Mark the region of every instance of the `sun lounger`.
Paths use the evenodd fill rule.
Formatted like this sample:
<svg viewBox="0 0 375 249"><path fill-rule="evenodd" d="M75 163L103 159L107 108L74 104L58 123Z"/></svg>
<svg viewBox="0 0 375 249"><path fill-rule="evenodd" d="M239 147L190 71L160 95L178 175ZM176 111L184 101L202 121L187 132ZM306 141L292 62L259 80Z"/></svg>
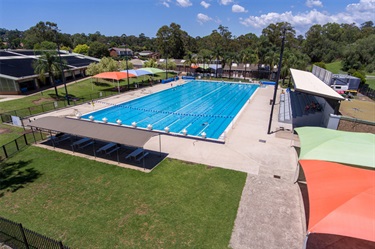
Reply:
<svg viewBox="0 0 375 249"><path fill-rule="evenodd" d="M106 152L107 154L107 150L109 150L116 146L116 144L114 143L109 143L101 147L96 151L97 153L102 152Z"/></svg>
<svg viewBox="0 0 375 249"><path fill-rule="evenodd" d="M137 148L137 149L133 151L133 152L126 156L126 159L133 158L135 158L139 155L144 151L142 148Z"/></svg>

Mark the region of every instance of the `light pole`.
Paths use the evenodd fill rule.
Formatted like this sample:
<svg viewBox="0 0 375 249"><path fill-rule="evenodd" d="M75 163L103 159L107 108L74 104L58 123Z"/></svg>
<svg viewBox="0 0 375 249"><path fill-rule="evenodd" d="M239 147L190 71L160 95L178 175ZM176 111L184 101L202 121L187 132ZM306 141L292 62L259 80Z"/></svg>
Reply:
<svg viewBox="0 0 375 249"><path fill-rule="evenodd" d="M271 127L273 112L275 103L276 95L278 87L278 84L280 76L282 63L282 59L283 55L285 38L286 28L287 27L283 27L282 34L282 43L281 48L279 61L278 68L275 85L274 87L274 91L270 116L268 130L268 134L271 134Z"/></svg>
<svg viewBox="0 0 375 249"><path fill-rule="evenodd" d="M64 74L64 70L61 57L60 52L59 43L57 37L58 31L59 31L56 26L55 32L56 36L57 50L59 58L60 63L60 67L62 78L63 83L64 85L65 93L65 97L67 100L67 104L70 105L70 101L67 89L65 76Z"/></svg>
<svg viewBox="0 0 375 249"><path fill-rule="evenodd" d="M167 63L168 57L168 47L166 43L166 80L168 77L168 71L167 73L168 67L168 61Z"/></svg>
<svg viewBox="0 0 375 249"><path fill-rule="evenodd" d="M127 84L128 82L127 88L129 92L130 88L129 78L128 65L128 52L127 47L128 49L127 45L125 50L126 54L126 59L125 57L126 63L127 77Z"/></svg>

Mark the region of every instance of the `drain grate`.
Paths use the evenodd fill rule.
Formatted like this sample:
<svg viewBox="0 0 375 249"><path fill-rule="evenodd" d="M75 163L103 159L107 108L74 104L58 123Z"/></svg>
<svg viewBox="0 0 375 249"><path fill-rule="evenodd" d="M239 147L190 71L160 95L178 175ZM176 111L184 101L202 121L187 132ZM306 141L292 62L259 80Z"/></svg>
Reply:
<svg viewBox="0 0 375 249"><path fill-rule="evenodd" d="M277 179L281 179L281 176L277 175L273 175L273 177Z"/></svg>
<svg viewBox="0 0 375 249"><path fill-rule="evenodd" d="M260 139L259 138L259 142L264 143L266 143L266 140Z"/></svg>

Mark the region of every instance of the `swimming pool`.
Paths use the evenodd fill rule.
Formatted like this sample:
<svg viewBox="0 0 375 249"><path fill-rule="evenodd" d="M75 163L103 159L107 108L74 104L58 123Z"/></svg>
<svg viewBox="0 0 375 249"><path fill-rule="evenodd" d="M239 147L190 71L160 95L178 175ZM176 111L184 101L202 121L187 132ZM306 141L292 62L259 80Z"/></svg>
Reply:
<svg viewBox="0 0 375 249"><path fill-rule="evenodd" d="M185 84L172 87L169 89L116 105L94 112L83 115L82 119L90 120L90 115L92 120L102 122L103 118L106 118L108 123L116 124L120 119L122 125L161 131L192 136L201 136L214 139L219 139L228 126L259 86L256 84L249 84L199 81L191 81Z"/></svg>

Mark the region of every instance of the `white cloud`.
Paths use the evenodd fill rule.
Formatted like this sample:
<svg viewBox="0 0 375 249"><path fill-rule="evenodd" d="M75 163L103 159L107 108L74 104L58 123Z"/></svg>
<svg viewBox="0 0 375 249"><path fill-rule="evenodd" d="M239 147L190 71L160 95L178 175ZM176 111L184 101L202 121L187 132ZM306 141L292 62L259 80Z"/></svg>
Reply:
<svg viewBox="0 0 375 249"><path fill-rule="evenodd" d="M209 21L213 20L212 18L204 14L200 13L197 15L197 21L201 24L202 24Z"/></svg>
<svg viewBox="0 0 375 249"><path fill-rule="evenodd" d="M166 0L168 1L163 1L162 3L165 7L169 8L171 6L169 4L170 0Z"/></svg>
<svg viewBox="0 0 375 249"><path fill-rule="evenodd" d="M303 34L313 25L318 24L323 25L330 22L340 23L355 23L358 25L369 20L374 20L375 4L375 0L361 0L356 4L350 4L346 7L346 11L341 13L333 14L325 12L321 12L315 9L311 10L307 12L295 13L295 14L291 11L280 13L271 12L257 16L250 16L246 18L240 18L240 23L248 27L253 27L258 29L262 29L266 27L272 23L282 22L286 22L290 23L295 30Z"/></svg>
<svg viewBox="0 0 375 249"><path fill-rule="evenodd" d="M323 5L321 1L319 0L306 0L306 3L305 3L307 7L313 8L314 7L323 7Z"/></svg>
<svg viewBox="0 0 375 249"><path fill-rule="evenodd" d="M356 12L360 12L375 11L375 0L360 0L360 2L355 4L351 4L347 5L346 9L349 13L351 11ZM372 20L374 17L375 16L372 16Z"/></svg>
<svg viewBox="0 0 375 249"><path fill-rule="evenodd" d="M200 5L207 9L208 7L209 9L210 4L204 1L203 1L199 4L202 4Z"/></svg>
<svg viewBox="0 0 375 249"><path fill-rule="evenodd" d="M225 5L227 5L233 2L233 0L220 0L220 4Z"/></svg>
<svg viewBox="0 0 375 249"><path fill-rule="evenodd" d="M232 12L237 13L244 13L248 12L245 8L239 5L235 4L232 6Z"/></svg>
<svg viewBox="0 0 375 249"><path fill-rule="evenodd" d="M190 0L177 0L176 2L178 3L176 4L182 7L187 7L192 6L192 2L191 4Z"/></svg>

